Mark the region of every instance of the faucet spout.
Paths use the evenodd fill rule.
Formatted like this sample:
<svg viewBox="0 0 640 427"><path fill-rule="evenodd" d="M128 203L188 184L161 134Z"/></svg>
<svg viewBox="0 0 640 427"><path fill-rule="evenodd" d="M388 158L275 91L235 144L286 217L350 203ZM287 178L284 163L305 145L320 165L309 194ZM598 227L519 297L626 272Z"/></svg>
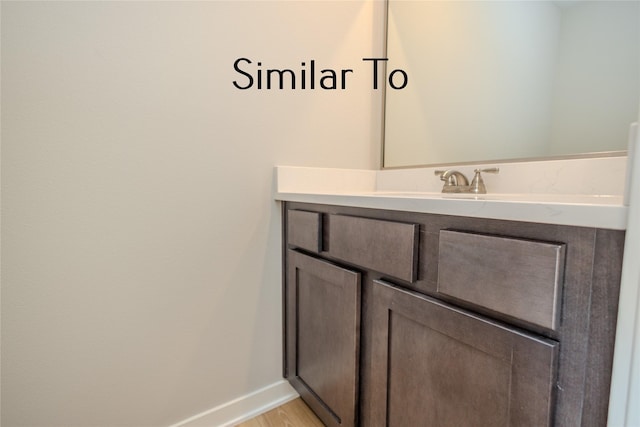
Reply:
<svg viewBox="0 0 640 427"><path fill-rule="evenodd" d="M459 186L468 186L469 182L466 176L462 173L458 171L454 170L447 170L445 171L435 171L435 174L439 176L441 180L445 182L445 187L446 185Z"/></svg>

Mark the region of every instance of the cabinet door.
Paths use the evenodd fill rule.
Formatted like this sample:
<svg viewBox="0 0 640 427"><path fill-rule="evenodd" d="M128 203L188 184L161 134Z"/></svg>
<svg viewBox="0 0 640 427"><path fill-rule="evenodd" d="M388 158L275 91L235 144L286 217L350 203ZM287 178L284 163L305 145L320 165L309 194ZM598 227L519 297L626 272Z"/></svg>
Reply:
<svg viewBox="0 0 640 427"><path fill-rule="evenodd" d="M472 426L534 426L539 427L551 425L558 342L531 336L421 295L399 289L382 282L374 281L372 290L373 312L372 328L374 332L371 351L370 405L366 410L372 426L427 426L431 427Z"/></svg>
<svg viewBox="0 0 640 427"><path fill-rule="evenodd" d="M287 267L285 324L286 330L286 354L285 375L304 400L327 426L356 426L358 388L360 324L360 274L321 260L289 250Z"/></svg>

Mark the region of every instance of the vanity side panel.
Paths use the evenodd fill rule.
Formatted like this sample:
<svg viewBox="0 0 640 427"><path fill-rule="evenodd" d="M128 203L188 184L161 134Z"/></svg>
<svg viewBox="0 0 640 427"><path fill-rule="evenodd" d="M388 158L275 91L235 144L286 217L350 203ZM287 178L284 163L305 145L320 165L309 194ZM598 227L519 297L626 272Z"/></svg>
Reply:
<svg viewBox="0 0 640 427"><path fill-rule="evenodd" d="M282 370L283 379L288 377L288 357L287 350L288 344L287 329L287 317L286 313L287 303L287 297L288 293L287 288L287 244L288 212L289 202L283 202L281 205L281 214L282 226L281 237L282 241L281 260L281 268L282 276L281 280L282 286L282 298L281 302L282 306Z"/></svg>
<svg viewBox="0 0 640 427"><path fill-rule="evenodd" d="M587 363L587 379L585 385L585 404L583 408L583 425L604 426L607 422L608 406L613 360L613 354L619 297L619 286L621 279L621 274L625 235L624 231L604 230L598 230L594 257L593 286L591 305L588 358Z"/></svg>
<svg viewBox="0 0 640 427"><path fill-rule="evenodd" d="M558 384L558 404L555 417L557 426L583 425L589 421L582 418L582 411L586 398L584 386L587 374L588 338L590 318L590 308L592 284L592 272L596 229L567 228L568 233L566 274L564 291L562 303L561 334L561 345L560 372Z"/></svg>

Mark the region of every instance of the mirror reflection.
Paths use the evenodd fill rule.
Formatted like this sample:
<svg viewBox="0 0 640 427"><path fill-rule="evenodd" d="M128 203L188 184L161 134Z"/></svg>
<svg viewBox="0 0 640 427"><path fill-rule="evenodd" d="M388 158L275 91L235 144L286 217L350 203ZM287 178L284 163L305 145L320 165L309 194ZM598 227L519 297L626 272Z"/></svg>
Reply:
<svg viewBox="0 0 640 427"><path fill-rule="evenodd" d="M640 1L459 1L409 1L389 0L387 49L388 69L402 68L409 74L409 84L405 90L386 89L384 167L540 158L626 150L630 123L638 120L640 97Z"/></svg>

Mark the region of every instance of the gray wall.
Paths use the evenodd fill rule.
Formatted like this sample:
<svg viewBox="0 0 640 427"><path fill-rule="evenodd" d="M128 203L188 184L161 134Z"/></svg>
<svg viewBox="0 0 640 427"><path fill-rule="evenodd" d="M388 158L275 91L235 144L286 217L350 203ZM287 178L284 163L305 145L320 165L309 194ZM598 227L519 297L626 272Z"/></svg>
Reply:
<svg viewBox="0 0 640 427"><path fill-rule="evenodd" d="M369 68L360 58L382 53L381 2L2 2L2 423L6 426L166 426L281 379L281 267L279 210L271 195L274 164L375 169L379 161L381 93L372 91ZM298 67L301 61L315 59L319 68L354 68L353 78L345 91L241 91L233 87L233 61L241 55L275 68Z"/></svg>

